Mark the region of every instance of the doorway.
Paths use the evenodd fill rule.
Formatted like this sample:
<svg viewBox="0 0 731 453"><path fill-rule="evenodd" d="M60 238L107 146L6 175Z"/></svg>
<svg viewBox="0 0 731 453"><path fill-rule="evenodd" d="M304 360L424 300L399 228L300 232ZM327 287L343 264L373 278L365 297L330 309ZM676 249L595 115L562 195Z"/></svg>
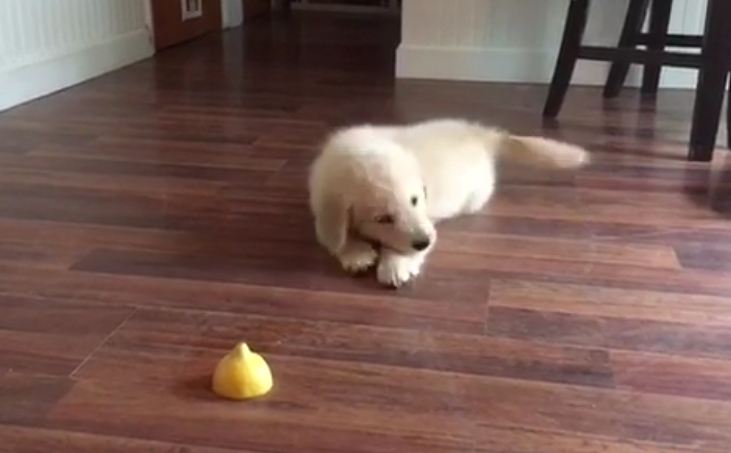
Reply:
<svg viewBox="0 0 731 453"><path fill-rule="evenodd" d="M215 30L220 30L222 26L222 19L221 0L150 0L151 25L154 31L154 43L157 50L164 49L190 40Z"/></svg>

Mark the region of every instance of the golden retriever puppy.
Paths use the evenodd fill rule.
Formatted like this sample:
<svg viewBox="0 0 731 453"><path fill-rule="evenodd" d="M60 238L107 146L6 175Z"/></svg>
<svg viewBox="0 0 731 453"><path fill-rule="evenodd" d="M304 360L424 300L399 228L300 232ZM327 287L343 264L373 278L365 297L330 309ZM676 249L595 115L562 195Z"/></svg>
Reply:
<svg viewBox="0 0 731 453"><path fill-rule="evenodd" d="M441 119L403 126L356 126L337 131L330 137L311 167L309 182L310 203L318 241L350 272L361 272L377 265L377 279L385 285L398 287L417 276L437 237L434 224L442 219L476 212L484 206L494 192L496 163L499 158L552 167L578 168L588 160L588 153L579 147L542 138L514 136L503 131L467 121L452 119Z"/></svg>

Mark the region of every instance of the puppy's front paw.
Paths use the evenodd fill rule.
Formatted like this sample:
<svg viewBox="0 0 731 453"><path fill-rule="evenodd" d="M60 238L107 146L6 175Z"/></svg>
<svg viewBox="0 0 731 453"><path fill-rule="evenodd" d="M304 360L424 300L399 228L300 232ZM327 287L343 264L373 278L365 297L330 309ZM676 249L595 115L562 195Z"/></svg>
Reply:
<svg viewBox="0 0 731 453"><path fill-rule="evenodd" d="M338 257L343 268L350 273L358 273L366 271L375 265L378 255L378 254L371 245L363 242L355 242L347 245L344 250L339 253Z"/></svg>
<svg viewBox="0 0 731 453"><path fill-rule="evenodd" d="M391 254L383 256L378 266L377 273L378 281L382 284L397 288L411 280L419 274L423 260L417 257Z"/></svg>

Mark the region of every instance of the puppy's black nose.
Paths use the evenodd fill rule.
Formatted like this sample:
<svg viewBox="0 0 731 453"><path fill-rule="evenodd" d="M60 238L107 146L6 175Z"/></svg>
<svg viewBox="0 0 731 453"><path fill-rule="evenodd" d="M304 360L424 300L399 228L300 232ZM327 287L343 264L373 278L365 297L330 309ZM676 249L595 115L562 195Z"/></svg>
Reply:
<svg viewBox="0 0 731 453"><path fill-rule="evenodd" d="M426 239L424 240L419 240L412 242L412 246L415 250L420 251L422 251L426 249L430 246L430 240Z"/></svg>

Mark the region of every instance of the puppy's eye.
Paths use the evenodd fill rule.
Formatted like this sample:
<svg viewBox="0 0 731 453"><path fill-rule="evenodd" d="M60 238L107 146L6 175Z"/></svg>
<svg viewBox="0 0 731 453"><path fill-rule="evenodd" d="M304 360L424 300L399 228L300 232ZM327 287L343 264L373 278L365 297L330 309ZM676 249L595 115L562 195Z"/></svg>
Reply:
<svg viewBox="0 0 731 453"><path fill-rule="evenodd" d="M394 219L392 215L386 214L378 216L375 219L376 222L380 224L390 224L394 223Z"/></svg>
<svg viewBox="0 0 731 453"><path fill-rule="evenodd" d="M417 206L418 202L418 197L416 196L412 196L410 201L412 206Z"/></svg>

